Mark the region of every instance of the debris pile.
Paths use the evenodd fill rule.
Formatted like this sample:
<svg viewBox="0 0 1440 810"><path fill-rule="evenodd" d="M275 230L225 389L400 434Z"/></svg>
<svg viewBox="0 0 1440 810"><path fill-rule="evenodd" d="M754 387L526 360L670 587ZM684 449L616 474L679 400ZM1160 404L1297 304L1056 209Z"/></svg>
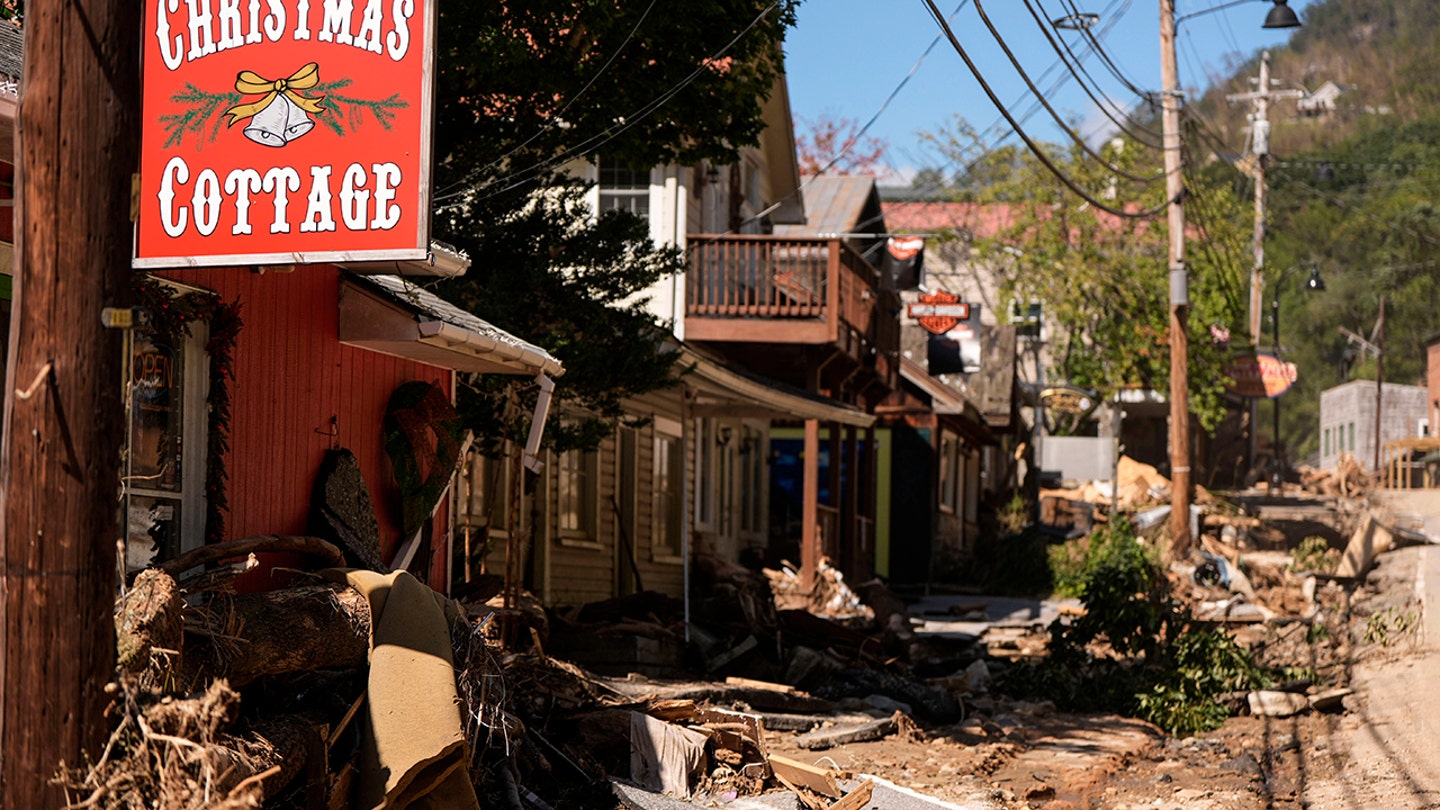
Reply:
<svg viewBox="0 0 1440 810"><path fill-rule="evenodd" d="M1355 457L1349 453L1342 453L1336 467L1330 470L1319 470L1306 466L1299 468L1300 485L1306 490L1321 495L1349 498L1362 498L1374 489L1376 482L1375 476L1365 470Z"/></svg>
<svg viewBox="0 0 1440 810"><path fill-rule="evenodd" d="M867 623L875 618L874 613L846 583L841 572L832 566L827 558L822 557L818 564L813 586L807 591L794 564L784 562L779 570L767 569L762 570L773 592L776 607L781 610L806 610L816 615L841 622L856 621Z"/></svg>

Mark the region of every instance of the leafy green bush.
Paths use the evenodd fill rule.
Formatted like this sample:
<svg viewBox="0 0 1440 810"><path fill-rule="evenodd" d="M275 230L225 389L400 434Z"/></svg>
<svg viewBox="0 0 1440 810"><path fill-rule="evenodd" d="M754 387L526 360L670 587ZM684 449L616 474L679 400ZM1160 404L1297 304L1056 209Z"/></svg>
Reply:
<svg viewBox="0 0 1440 810"><path fill-rule="evenodd" d="M1303 540L1292 554L1291 569L1297 571L1325 573L1334 573L1338 566L1340 554L1331 550L1325 538L1312 535Z"/></svg>
<svg viewBox="0 0 1440 810"><path fill-rule="evenodd" d="M1249 654L1224 633L1189 623L1168 596L1160 567L1151 553L1137 541L1131 523L1121 516L1092 534L1083 552L1083 566L1076 566L1078 545L1064 552L1065 574L1077 580L1074 587L1086 609L1085 614L1068 624L1058 621L1051 625L1050 656L1042 662L1012 667L1002 677L1000 687L1013 693L1048 698L1070 710L1119 712L1151 721L1173 734L1187 736L1219 726L1229 714L1217 696L1262 685L1268 680ZM1052 564L1060 553L1051 549Z"/></svg>

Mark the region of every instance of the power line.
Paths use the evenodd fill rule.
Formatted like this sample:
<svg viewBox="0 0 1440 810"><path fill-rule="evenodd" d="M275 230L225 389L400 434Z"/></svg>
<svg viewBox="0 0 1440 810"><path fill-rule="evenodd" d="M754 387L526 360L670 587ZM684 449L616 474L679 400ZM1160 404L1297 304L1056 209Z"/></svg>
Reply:
<svg viewBox="0 0 1440 810"><path fill-rule="evenodd" d="M1067 135L1084 151L1108 170L1126 179L1147 184L1163 179L1163 172L1148 177L1137 175L1114 165L1092 148L1064 123L1063 119L1034 84L1027 73L985 11L980 0L975 0L974 5L982 21L1025 84L1049 113L1061 130Z"/></svg>
<svg viewBox="0 0 1440 810"><path fill-rule="evenodd" d="M628 116L618 119L618 123L554 156L496 179L492 184L509 183L502 188L493 191L479 199L488 199L523 185L547 171L573 159L590 153L617 137L663 106L686 87L710 69L712 64L721 58L785 0L774 0L720 50L701 62L691 74ZM436 203L462 196L466 190L437 195L434 199ZM464 181L449 185L447 189L471 182L480 174L477 170ZM454 208L453 204L441 208Z"/></svg>
<svg viewBox="0 0 1440 810"><path fill-rule="evenodd" d="M1062 172L1019 125L1011 114L1000 102L996 95L935 5L934 0L922 0L925 4L951 44L979 83L989 99L1000 111L1035 157L1063 184L1073 192L1099 209L1119 217L1131 219L1152 217L1166 209L1169 200L1149 210L1133 212L1108 205L1087 192Z"/></svg>
<svg viewBox="0 0 1440 810"><path fill-rule="evenodd" d="M1096 96L1085 82L1086 78L1099 90L1100 86L1063 37L1058 39L1050 33L1050 24L1041 13L1037 12L1038 0L1033 5L1031 0L1024 0L1025 5L1049 43L1085 92L1105 116L1110 120L1123 132L1139 143L1150 148L1164 148L1160 145L1147 140L1131 130L1127 124L1116 118L1110 111L1106 103ZM1162 134L1136 124L1136 128L1153 137L1158 137ZM1083 80L1076 72L1077 68L1083 76ZM1070 67L1070 60L1074 60L1074 67ZM1109 102L1108 95L1101 92Z"/></svg>
<svg viewBox="0 0 1440 810"><path fill-rule="evenodd" d="M563 120L564 115L595 83L612 65L628 45L655 5L657 0L651 1L623 41L594 75L593 74L583 87L568 99L561 109L552 115L538 132L489 163L478 171L486 171L499 165L546 133ZM449 191L452 186L441 191Z"/></svg>

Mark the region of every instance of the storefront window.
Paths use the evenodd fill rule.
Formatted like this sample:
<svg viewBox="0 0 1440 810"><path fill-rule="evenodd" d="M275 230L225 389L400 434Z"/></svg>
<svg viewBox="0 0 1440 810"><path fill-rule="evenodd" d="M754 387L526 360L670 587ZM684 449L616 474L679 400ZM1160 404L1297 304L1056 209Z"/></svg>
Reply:
<svg viewBox="0 0 1440 810"><path fill-rule="evenodd" d="M194 334L172 343L146 334L132 333L127 357L126 392L128 416L124 480L127 569L133 571L174 556L201 543L204 529L203 487L204 403L203 345ZM202 331L196 324L191 331Z"/></svg>

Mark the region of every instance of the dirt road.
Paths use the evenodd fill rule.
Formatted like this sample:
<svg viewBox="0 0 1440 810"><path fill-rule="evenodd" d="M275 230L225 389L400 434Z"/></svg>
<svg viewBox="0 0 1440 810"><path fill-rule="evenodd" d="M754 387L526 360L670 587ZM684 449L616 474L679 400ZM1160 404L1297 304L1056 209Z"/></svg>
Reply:
<svg viewBox="0 0 1440 810"><path fill-rule="evenodd" d="M1401 643L1401 652L1363 660L1355 666L1352 683L1357 692L1352 711L1340 719L1329 751L1315 751L1313 757L1333 760L1341 750L1349 753L1337 767L1319 767L1320 776L1304 787L1301 803L1314 808L1440 808L1440 546L1401 549L1382 558L1382 576L1387 575L1388 615L1405 617L1405 586L1408 573L1418 605L1409 603L1420 623L1416 634Z"/></svg>
<svg viewBox="0 0 1440 810"><path fill-rule="evenodd" d="M1249 810L1253 808L1311 808L1333 810L1440 808L1440 545L1405 548L1382 555L1355 597L1352 627L1356 640L1347 678L1355 693L1346 699L1343 714L1309 714L1283 719L1235 716L1218 731L1185 741L1173 740L1114 776L1088 807L1130 810L1155 807L1212 810Z"/></svg>

